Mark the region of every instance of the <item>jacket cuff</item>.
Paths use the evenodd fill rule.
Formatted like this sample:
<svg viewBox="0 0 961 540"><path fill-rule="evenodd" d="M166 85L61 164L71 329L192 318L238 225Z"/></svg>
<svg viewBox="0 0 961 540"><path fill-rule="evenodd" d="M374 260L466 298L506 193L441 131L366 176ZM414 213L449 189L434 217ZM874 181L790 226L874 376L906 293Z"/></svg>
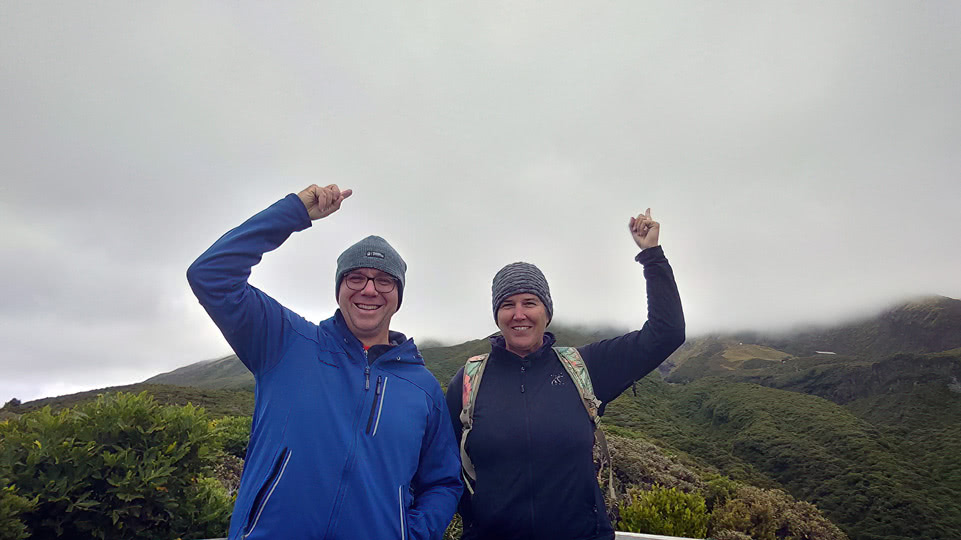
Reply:
<svg viewBox="0 0 961 540"><path fill-rule="evenodd" d="M300 221L297 225L295 231L300 231L312 227L312 222L306 208L298 195L294 193L290 193L284 199L285 203L295 207L291 210L296 214L297 219Z"/></svg>
<svg viewBox="0 0 961 540"><path fill-rule="evenodd" d="M664 255L662 247L659 245L653 247L641 250L635 258L635 260L643 265L646 265L651 263L666 262L666 256Z"/></svg>

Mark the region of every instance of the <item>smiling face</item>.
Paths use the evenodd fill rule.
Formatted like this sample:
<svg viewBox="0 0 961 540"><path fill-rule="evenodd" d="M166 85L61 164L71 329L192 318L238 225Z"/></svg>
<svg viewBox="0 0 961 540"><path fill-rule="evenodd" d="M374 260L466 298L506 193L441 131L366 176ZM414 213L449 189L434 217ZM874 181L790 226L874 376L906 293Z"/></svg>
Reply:
<svg viewBox="0 0 961 540"><path fill-rule="evenodd" d="M340 284L338 292L338 304L347 325L351 332L366 346L378 344L388 344L388 336L390 319L397 310L398 306L398 290L396 286L388 292L384 293L378 292L374 281L378 278L393 278L388 274L379 270L368 268L362 268L349 271ZM367 281L361 290L352 290L345 282L351 275L361 275L367 278L374 278Z"/></svg>
<svg viewBox="0 0 961 540"><path fill-rule="evenodd" d="M545 330L549 320L545 306L536 295L528 293L522 293L510 296L503 301L497 310L497 324L505 339L507 349L517 355L523 357L538 350L542 346Z"/></svg>

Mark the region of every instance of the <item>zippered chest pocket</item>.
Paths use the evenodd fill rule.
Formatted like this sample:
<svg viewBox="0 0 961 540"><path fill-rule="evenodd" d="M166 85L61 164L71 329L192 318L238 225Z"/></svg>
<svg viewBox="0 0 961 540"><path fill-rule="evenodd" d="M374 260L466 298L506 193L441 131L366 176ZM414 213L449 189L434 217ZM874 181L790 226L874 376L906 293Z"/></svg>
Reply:
<svg viewBox="0 0 961 540"><path fill-rule="evenodd" d="M388 373L370 377L370 390L373 394L369 407L365 411L366 417L361 425L366 436L376 440L385 439L394 444L410 444L419 449L430 412L424 392L404 379Z"/></svg>
<svg viewBox="0 0 961 540"><path fill-rule="evenodd" d="M387 387L390 377L383 375L378 375L375 384L375 392L367 422L366 429L366 433L370 436L375 436L379 427L381 416L383 409Z"/></svg>

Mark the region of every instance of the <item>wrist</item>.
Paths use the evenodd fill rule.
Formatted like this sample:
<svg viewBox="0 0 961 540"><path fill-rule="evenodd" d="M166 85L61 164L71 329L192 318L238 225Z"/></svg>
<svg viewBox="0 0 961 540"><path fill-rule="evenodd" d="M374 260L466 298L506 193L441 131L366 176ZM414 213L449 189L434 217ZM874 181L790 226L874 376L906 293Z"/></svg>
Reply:
<svg viewBox="0 0 961 540"><path fill-rule="evenodd" d="M662 245L658 244L647 248L642 248L640 252L635 257L635 261L636 261L642 264L647 264L664 258Z"/></svg>
<svg viewBox="0 0 961 540"><path fill-rule="evenodd" d="M301 222L298 226L298 230L302 230L312 226L312 220L309 214L309 212L302 198L299 194L291 193L285 198L292 201L296 200L301 204L291 204L294 208L293 210L297 215Z"/></svg>

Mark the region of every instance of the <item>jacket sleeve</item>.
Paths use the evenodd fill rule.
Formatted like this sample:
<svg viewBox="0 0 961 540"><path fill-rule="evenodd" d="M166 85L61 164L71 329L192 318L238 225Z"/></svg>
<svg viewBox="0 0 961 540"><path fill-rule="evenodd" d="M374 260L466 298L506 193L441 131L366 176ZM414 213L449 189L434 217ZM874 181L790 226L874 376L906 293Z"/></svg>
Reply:
<svg viewBox="0 0 961 540"><path fill-rule="evenodd" d="M414 500L407 515L409 538L413 540L440 540L452 518L462 492L459 451L449 419L448 409L438 386L433 399L434 403L422 446L418 469L413 479Z"/></svg>
<svg viewBox="0 0 961 540"><path fill-rule="evenodd" d="M272 367L279 359L283 344L283 320L287 311L277 301L248 283L251 268L260 262L263 254L277 248L294 232L310 227L311 223L305 207L296 194L290 194L222 236L188 268L187 278L193 292L240 359L257 376Z"/></svg>
<svg viewBox="0 0 961 540"><path fill-rule="evenodd" d="M685 324L680 299L672 269L661 248L657 246L642 251L635 259L644 266L648 305L648 318L641 329L615 338L600 341L578 348L588 368L597 398L605 403L613 400L634 382L653 370L672 354L685 340Z"/></svg>

